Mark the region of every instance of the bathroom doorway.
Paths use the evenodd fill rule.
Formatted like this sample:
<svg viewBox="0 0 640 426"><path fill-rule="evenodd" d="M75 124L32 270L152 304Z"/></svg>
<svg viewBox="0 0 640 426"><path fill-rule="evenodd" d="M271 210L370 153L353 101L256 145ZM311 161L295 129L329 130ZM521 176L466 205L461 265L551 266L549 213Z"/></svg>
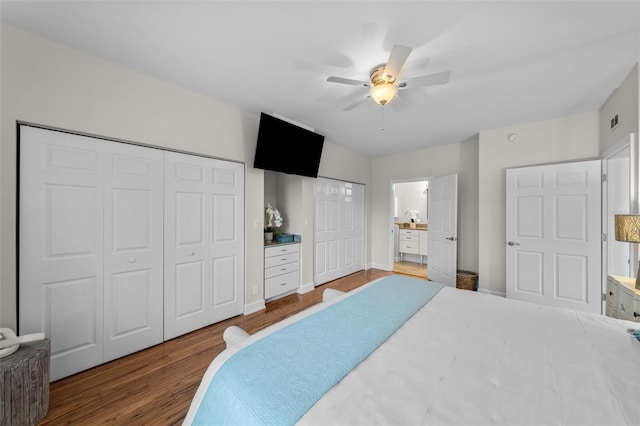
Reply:
<svg viewBox="0 0 640 426"><path fill-rule="evenodd" d="M391 182L391 217L393 242L392 246L393 272L427 278L428 250L427 242L428 224L428 177L412 180L395 181Z"/></svg>

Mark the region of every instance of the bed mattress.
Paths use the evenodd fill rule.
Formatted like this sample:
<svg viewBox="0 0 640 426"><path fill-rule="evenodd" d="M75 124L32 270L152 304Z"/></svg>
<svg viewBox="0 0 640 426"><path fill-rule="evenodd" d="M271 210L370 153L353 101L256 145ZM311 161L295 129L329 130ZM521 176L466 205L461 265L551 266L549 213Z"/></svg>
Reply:
<svg viewBox="0 0 640 426"><path fill-rule="evenodd" d="M640 425L640 342L628 332L629 328L640 328L638 324L597 315L537 305L448 287L444 287L380 346L330 390L296 422L302 425L544 425ZM259 332L226 350L214 360L204 377L184 423L191 424L210 380L230 356L259 339L361 290L364 286L326 304L320 304Z"/></svg>

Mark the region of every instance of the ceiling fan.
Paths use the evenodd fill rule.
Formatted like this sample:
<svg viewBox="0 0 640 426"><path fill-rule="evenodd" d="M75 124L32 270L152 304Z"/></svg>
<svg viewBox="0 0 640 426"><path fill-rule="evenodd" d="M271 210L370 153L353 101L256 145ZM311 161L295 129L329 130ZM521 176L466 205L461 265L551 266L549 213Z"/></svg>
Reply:
<svg viewBox="0 0 640 426"><path fill-rule="evenodd" d="M344 108L345 111L352 110L369 98L373 99L377 104L384 106L393 100L397 95L399 89L410 89L427 86L443 84L447 83L450 78L450 71L426 75L408 79L404 81L399 81L405 64L412 49L407 46L396 44L392 48L387 62L374 67L370 73L370 81L363 81L333 76L328 77L326 81L330 82L365 87L369 88L369 93L364 97Z"/></svg>

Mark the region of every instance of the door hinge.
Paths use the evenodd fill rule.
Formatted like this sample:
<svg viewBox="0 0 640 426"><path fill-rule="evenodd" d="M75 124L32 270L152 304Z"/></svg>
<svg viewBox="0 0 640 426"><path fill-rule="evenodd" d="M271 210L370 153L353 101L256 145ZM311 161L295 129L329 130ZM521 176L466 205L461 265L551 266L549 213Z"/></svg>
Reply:
<svg viewBox="0 0 640 426"><path fill-rule="evenodd" d="M606 301L607 295L606 297L606 293L602 293L602 300L603 302Z"/></svg>
<svg viewBox="0 0 640 426"><path fill-rule="evenodd" d="M608 241L607 240L607 235L603 233L602 235L601 233L601 240L604 242Z"/></svg>
<svg viewBox="0 0 640 426"><path fill-rule="evenodd" d="M602 174L601 177L602 182L606 182L607 180L607 176L606 174Z"/></svg>

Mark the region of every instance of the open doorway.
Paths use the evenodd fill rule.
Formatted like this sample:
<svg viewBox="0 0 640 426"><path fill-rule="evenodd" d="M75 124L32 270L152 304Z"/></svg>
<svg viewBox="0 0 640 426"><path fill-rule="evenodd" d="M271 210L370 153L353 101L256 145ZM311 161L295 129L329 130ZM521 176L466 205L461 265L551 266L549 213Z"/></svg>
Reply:
<svg viewBox="0 0 640 426"><path fill-rule="evenodd" d="M429 183L427 177L413 180L391 181L391 204L390 221L392 228L393 241L390 245L392 251L393 267L393 272L427 278L428 252L427 236L428 230L428 205Z"/></svg>

